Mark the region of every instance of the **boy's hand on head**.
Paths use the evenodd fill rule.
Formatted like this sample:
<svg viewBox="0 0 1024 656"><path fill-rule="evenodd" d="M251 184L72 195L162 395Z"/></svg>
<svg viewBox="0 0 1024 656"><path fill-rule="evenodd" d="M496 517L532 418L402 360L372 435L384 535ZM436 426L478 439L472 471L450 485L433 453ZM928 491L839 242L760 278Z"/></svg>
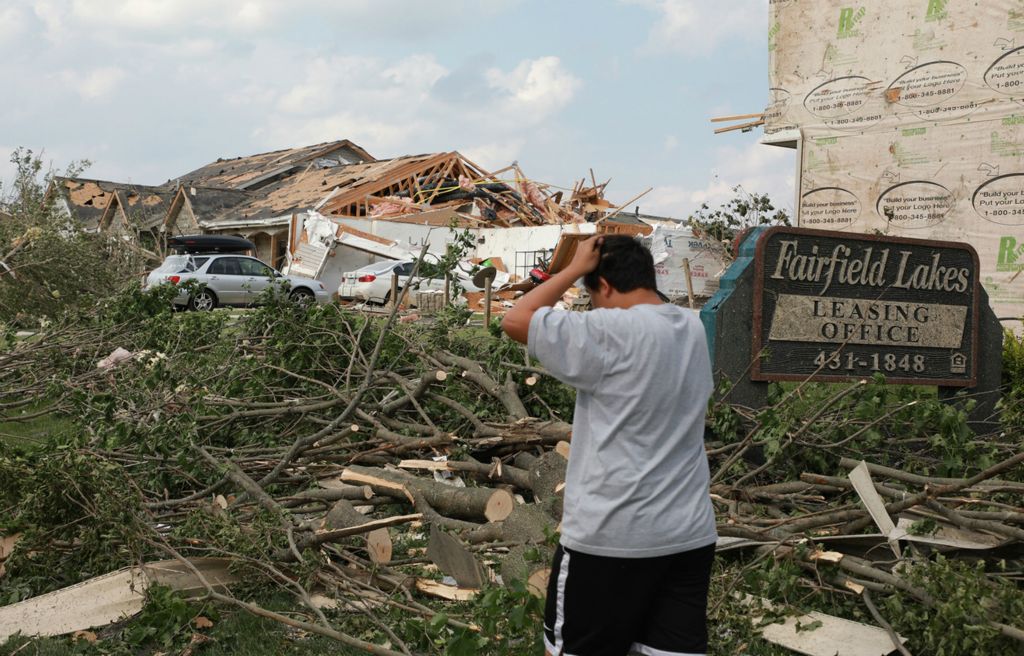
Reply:
<svg viewBox="0 0 1024 656"><path fill-rule="evenodd" d="M598 266L601 256L601 246L605 237L596 235L578 244L575 254L568 268L581 276L585 275L595 270Z"/></svg>

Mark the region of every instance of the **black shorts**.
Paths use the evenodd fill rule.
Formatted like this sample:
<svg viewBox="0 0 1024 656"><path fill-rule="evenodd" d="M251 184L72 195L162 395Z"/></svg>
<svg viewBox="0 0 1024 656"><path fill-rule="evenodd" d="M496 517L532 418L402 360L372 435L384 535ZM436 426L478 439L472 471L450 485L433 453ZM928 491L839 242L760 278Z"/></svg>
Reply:
<svg viewBox="0 0 1024 656"><path fill-rule="evenodd" d="M702 548L661 557L633 559L593 556L559 546L556 550L547 593L545 613L545 647L552 656L624 656L631 651L648 656L694 656L707 654L706 608L712 562L716 546L712 544Z"/></svg>

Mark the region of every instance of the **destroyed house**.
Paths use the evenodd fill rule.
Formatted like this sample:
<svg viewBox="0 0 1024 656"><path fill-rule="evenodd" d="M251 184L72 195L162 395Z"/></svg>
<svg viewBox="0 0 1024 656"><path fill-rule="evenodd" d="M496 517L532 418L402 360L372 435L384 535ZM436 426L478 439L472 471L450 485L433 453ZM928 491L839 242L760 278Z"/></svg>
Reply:
<svg viewBox="0 0 1024 656"><path fill-rule="evenodd" d="M86 229L137 239L156 258L168 236L199 233L234 235L254 242L258 257L278 269L292 268L332 278L379 258L411 257L428 240L435 256L442 254L450 229L471 230L480 253L504 260L510 271L521 278L550 254L563 231L648 235L652 229L640 215L623 213L604 197L606 183L583 179L564 192L528 179L517 164L490 173L456 151L402 156L378 160L349 140L338 141L215 161L155 187L77 178L57 178L50 192L57 205ZM324 219L321 238L311 239L312 226Z"/></svg>
<svg viewBox="0 0 1024 656"><path fill-rule="evenodd" d="M55 178L46 199L86 230L139 237L158 243L170 236L192 232L208 232L239 235L256 243L259 256L278 267L283 261L292 201L306 210L305 198L313 204L325 195L320 187L312 188L315 179L322 183L325 173L355 164L376 161L369 153L347 139L333 142L216 161L159 185L148 186L81 178ZM308 190L289 198L288 190L294 188Z"/></svg>
<svg viewBox="0 0 1024 656"><path fill-rule="evenodd" d="M88 231L119 231L132 229L149 230L161 223L166 216L173 194L173 189L163 186L138 185L83 178L55 177L46 199L54 204L58 210L75 219L81 227Z"/></svg>

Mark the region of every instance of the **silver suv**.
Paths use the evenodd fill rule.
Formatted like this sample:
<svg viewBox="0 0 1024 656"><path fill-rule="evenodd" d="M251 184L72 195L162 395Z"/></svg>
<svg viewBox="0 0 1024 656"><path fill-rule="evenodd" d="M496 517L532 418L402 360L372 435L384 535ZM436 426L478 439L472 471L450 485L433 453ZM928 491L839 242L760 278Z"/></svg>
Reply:
<svg viewBox="0 0 1024 656"><path fill-rule="evenodd" d="M146 289L168 282L177 285L193 279L203 286L192 294L183 289L173 301L175 305L186 306L193 310L208 311L220 305L231 306L246 306L255 303L267 288L287 282L289 298L300 303L329 303L330 294L319 281L300 277L281 274L258 259L238 254L177 254L168 256L160 266L149 274L144 285Z"/></svg>

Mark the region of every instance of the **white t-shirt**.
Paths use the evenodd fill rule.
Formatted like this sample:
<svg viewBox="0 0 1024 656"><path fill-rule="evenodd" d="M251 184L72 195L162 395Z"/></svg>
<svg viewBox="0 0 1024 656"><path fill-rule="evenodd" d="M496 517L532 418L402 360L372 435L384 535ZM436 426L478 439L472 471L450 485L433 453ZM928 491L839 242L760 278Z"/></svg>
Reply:
<svg viewBox="0 0 1024 656"><path fill-rule="evenodd" d="M598 556L634 558L663 556L707 546L717 540L714 511L709 496L709 469L703 442L706 407L714 387L704 329L695 312L668 304L644 304L625 309L598 309L584 313L541 309L532 316L528 337L529 352L557 379L577 389L571 451L564 492L561 544L567 548Z"/></svg>

